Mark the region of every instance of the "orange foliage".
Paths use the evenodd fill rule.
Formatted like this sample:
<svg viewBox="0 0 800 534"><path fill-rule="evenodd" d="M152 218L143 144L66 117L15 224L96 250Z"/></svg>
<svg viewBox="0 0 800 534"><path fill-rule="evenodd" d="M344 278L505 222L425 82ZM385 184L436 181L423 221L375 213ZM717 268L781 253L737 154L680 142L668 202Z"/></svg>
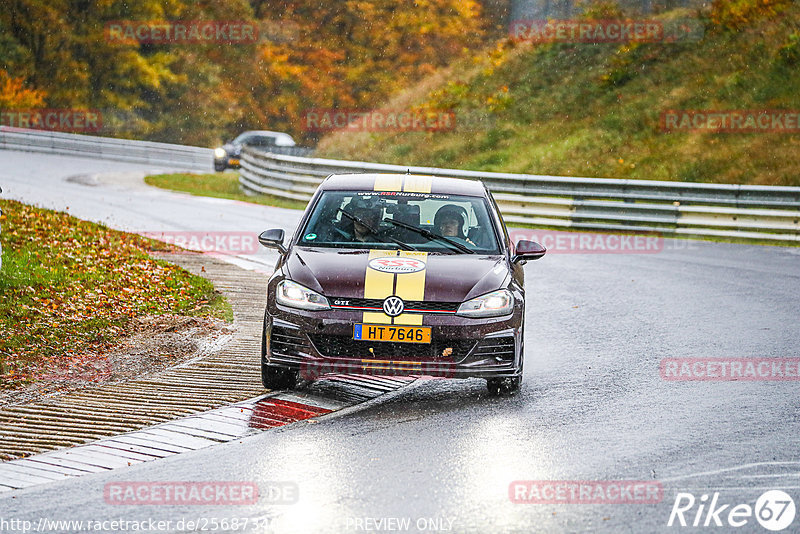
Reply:
<svg viewBox="0 0 800 534"><path fill-rule="evenodd" d="M389 94L412 84L472 50L482 49L487 40L488 16L483 14L482 3L497 4L497 0L249 0L227 0L223 2L191 2L187 0L138 0L134 2L73 2L45 0L16 0L0 10L0 26L9 36L0 42L0 53L8 71L29 73L27 78L39 91L25 89L21 79L0 78L2 107L34 107L45 103L51 107L103 109L105 134L191 144L210 144L233 136L246 129L283 130L303 138L302 119L305 110L319 108L367 108L381 104ZM232 20L253 21L260 29L258 42L244 45L206 44L149 44L109 42L103 29L108 20Z"/></svg>
<svg viewBox="0 0 800 534"><path fill-rule="evenodd" d="M44 104L46 93L39 90L25 88L25 79L12 77L4 70L0 69L0 109L4 110L23 109L30 109L40 107Z"/></svg>

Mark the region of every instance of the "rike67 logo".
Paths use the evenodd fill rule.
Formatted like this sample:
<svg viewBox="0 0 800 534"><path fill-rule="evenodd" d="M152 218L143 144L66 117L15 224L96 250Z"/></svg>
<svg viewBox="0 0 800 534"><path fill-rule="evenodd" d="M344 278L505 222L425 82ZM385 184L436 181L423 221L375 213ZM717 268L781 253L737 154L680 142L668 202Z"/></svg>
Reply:
<svg viewBox="0 0 800 534"><path fill-rule="evenodd" d="M720 502L720 492L715 492L709 501L709 494L703 494L698 500L692 493L677 493L667 525L685 527L742 527L749 524L753 524L753 517L764 528L771 531L781 531L789 527L795 519L796 511L795 503L791 496L781 490L769 490L762 494L756 501L754 506L744 503L736 504Z"/></svg>

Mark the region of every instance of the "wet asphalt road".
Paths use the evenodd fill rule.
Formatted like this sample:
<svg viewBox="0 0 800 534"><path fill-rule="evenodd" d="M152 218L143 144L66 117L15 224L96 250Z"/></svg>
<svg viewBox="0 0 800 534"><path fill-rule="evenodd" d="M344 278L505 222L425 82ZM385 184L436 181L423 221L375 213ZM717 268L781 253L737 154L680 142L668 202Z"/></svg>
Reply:
<svg viewBox="0 0 800 534"><path fill-rule="evenodd" d="M193 196L186 194L169 192L146 186L141 179L143 173L167 172L175 169L158 169L151 165L124 163L83 158L0 150L0 198L20 200L46 208L66 211L79 218L102 223L119 230L150 234L167 241L181 239L202 245L201 239L205 236L216 238L228 232L248 233L254 235L270 228L294 229L300 214L295 210L268 207L228 200ZM228 252L227 259L244 267L272 271L277 255L259 246L252 247L242 246L238 240L232 247L223 242L221 248ZM99 181L93 177L99 174L103 176ZM212 247L216 241L207 241Z"/></svg>
<svg viewBox="0 0 800 534"><path fill-rule="evenodd" d="M661 378L658 366L663 358L798 358L800 343L800 249L668 240L663 253L648 255L553 254L527 265L526 377L520 394L509 398L491 398L480 380L454 381L426 380L358 409L254 436L245 440L130 468L47 485L0 497L0 519L124 520L171 520L168 530L198 531L176 521L249 518L248 527L226 531L332 532L403 531L407 519L410 532L438 528L455 532L698 532L767 532L751 516L744 527L667 527L676 492L719 494L719 504L752 504L767 489L784 489L800 506L800 399L797 381L677 382ZM117 171L124 165L37 155L28 163L26 156L0 152L2 197L22 198L53 207L69 202L71 212L86 219L93 208L129 225L151 214L164 225L204 230L210 220L222 227L246 220L255 232L283 219L273 209L222 203L212 205L213 218L189 215L210 205L201 200L149 190L65 185L57 177L104 165ZM122 506L105 504L102 490L109 481L256 481L263 495L258 504L243 506ZM509 483L518 480L648 480L662 483L665 496L660 504L513 504L509 498ZM272 481L296 482L300 491L297 504L272 505L266 497ZM16 181L13 165L28 165L24 185ZM784 532L800 532L799 516ZM694 521L697 505L685 514L688 521ZM165 211L164 202L177 203Z"/></svg>

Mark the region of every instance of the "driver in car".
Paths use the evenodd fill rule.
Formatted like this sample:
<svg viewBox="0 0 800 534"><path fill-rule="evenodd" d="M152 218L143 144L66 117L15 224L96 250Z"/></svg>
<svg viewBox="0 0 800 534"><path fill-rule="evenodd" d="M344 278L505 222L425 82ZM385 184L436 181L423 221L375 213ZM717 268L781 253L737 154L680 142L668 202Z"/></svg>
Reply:
<svg viewBox="0 0 800 534"><path fill-rule="evenodd" d="M353 240L357 242L370 242L381 241L377 235L373 234L370 228L377 230L380 223L381 215L381 209L380 205L371 205L361 199L356 199L351 206L348 207L347 212L357 219L352 221L353 225ZM367 224L365 225L358 221L362 221Z"/></svg>

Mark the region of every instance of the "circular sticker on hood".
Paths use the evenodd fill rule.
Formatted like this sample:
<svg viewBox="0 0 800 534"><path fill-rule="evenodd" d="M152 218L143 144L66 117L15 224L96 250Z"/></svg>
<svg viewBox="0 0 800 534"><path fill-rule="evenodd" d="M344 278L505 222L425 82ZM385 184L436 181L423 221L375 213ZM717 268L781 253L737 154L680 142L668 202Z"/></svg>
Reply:
<svg viewBox="0 0 800 534"><path fill-rule="evenodd" d="M368 266L373 269L382 272L398 274L405 274L418 272L424 270L426 266L425 262L414 258L396 257L387 257L383 258L377 258L370 260Z"/></svg>

